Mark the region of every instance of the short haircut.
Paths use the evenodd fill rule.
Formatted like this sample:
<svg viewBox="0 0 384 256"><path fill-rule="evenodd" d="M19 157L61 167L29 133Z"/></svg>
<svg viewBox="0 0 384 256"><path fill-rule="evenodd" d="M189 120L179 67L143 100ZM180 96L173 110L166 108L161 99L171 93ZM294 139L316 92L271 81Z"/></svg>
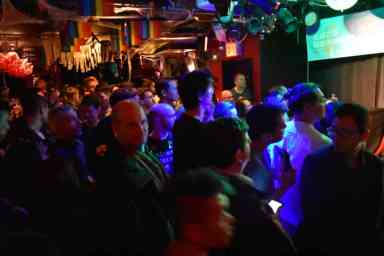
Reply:
<svg viewBox="0 0 384 256"><path fill-rule="evenodd" d="M248 128L247 124L243 121L239 119L235 118L220 118L207 124L205 128L204 135L205 136L204 141L205 141L204 150L206 150L206 155L208 156L206 160L208 165L217 167L222 168L226 167L232 164L235 160L236 153L239 149L244 150L246 143L246 135Z"/></svg>
<svg viewBox="0 0 384 256"><path fill-rule="evenodd" d="M162 96L162 92L163 90L167 91L168 90L170 86L170 82L174 80L177 80L175 79L162 79L158 81L155 86L156 94L160 96L160 97Z"/></svg>
<svg viewBox="0 0 384 256"><path fill-rule="evenodd" d="M206 168L192 169L184 173L176 175L171 181L165 191L165 193L171 201L170 209L175 209L176 211L177 227L187 224L205 224L206 216L209 206L208 198L209 199L221 193L229 195L233 194L234 191L230 184L225 181L222 177L210 169Z"/></svg>
<svg viewBox="0 0 384 256"><path fill-rule="evenodd" d="M88 106L96 108L96 109L100 107L101 106L101 102L99 97L97 95L93 94L89 95L88 95L83 98L81 103L80 106Z"/></svg>
<svg viewBox="0 0 384 256"><path fill-rule="evenodd" d="M0 111L2 111L9 112L10 110L9 102L5 100L0 100Z"/></svg>
<svg viewBox="0 0 384 256"><path fill-rule="evenodd" d="M206 92L209 87L212 83L212 76L208 71L204 70L197 70L192 72L188 73L181 77L178 83L178 91L179 95L184 107L188 110L198 107L199 103L199 97Z"/></svg>
<svg viewBox="0 0 384 256"><path fill-rule="evenodd" d="M90 82L93 81L98 81L96 77L92 76L88 76L90 77L86 77L83 81L83 84L86 85Z"/></svg>
<svg viewBox="0 0 384 256"><path fill-rule="evenodd" d="M225 101L224 101L216 104L214 112L214 117L215 119L220 118L230 117L229 115L231 114L231 110L234 109L237 111L235 104L231 102Z"/></svg>
<svg viewBox="0 0 384 256"><path fill-rule="evenodd" d="M111 107L115 106L118 102L129 99L134 98L137 94L130 90L125 88L121 88L113 92L109 100Z"/></svg>
<svg viewBox="0 0 384 256"><path fill-rule="evenodd" d="M51 109L48 116L50 124L52 121L55 125L57 124L56 122L61 120L62 116L63 113L67 113L72 112L76 113L76 111L72 106L68 105L65 105L61 106Z"/></svg>
<svg viewBox="0 0 384 256"><path fill-rule="evenodd" d="M294 114L297 113L301 113L304 109L305 104L311 104L315 103L319 100L318 91L320 88L318 84L312 83L300 83L296 85L289 91L289 92L287 96L288 98L288 103L289 111Z"/></svg>
<svg viewBox="0 0 384 256"><path fill-rule="evenodd" d="M368 129L369 120L368 115L368 110L364 107L358 104L352 103L345 103L338 107L336 111L336 116L337 118L348 117L352 117L354 120L357 126L360 133L365 133Z"/></svg>
<svg viewBox="0 0 384 256"><path fill-rule="evenodd" d="M20 102L23 110L23 115L28 116L34 115L40 112L43 107L48 107L48 103L47 99L37 94L35 90L29 90L24 93L24 95L20 98Z"/></svg>
<svg viewBox="0 0 384 256"><path fill-rule="evenodd" d="M249 127L249 135L252 141L260 138L264 134L268 133L272 133L277 127L278 123L278 119L284 112L282 109L274 105L264 104L260 104L253 107L248 113L246 117L247 123Z"/></svg>

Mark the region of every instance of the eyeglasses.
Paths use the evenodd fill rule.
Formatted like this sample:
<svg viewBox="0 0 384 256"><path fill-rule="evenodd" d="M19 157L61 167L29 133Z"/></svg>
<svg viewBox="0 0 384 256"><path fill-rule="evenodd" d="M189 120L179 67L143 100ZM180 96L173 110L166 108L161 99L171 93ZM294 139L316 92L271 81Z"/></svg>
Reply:
<svg viewBox="0 0 384 256"><path fill-rule="evenodd" d="M327 129L327 130L329 134L334 134L338 135L342 137L353 137L359 134L359 131L357 130L347 129L343 128L339 128L332 126Z"/></svg>

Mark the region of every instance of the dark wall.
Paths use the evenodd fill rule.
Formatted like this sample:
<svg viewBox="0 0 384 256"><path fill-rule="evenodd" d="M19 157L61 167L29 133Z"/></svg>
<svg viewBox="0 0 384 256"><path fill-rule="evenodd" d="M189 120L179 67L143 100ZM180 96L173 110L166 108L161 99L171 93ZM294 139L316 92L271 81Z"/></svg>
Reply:
<svg viewBox="0 0 384 256"><path fill-rule="evenodd" d="M279 31L265 36L265 40L261 40L261 49L260 53L261 61L261 92L264 97L268 89L276 85L283 84L287 86L291 86L295 84L306 80L306 56L305 39L302 35L297 41L297 33L290 34L286 34L283 32Z"/></svg>

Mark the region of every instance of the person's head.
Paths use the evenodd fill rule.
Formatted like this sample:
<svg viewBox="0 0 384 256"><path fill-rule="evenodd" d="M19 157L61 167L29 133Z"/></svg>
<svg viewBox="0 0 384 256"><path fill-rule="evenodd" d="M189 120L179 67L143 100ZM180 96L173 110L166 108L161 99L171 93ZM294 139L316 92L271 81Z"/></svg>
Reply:
<svg viewBox="0 0 384 256"><path fill-rule="evenodd" d="M233 101L234 99L232 92L229 90L223 90L221 93L221 101Z"/></svg>
<svg viewBox="0 0 384 256"><path fill-rule="evenodd" d="M282 109L273 105L261 104L253 107L248 113L246 117L247 122L249 126L249 135L252 141L259 141L266 145L282 140L284 130L286 126L284 118L284 113Z"/></svg>
<svg viewBox="0 0 384 256"><path fill-rule="evenodd" d="M129 100L121 101L114 106L112 112L112 128L115 138L124 149L127 150L127 153L134 153L138 150L147 142L148 134L148 124L146 116L141 106L136 102Z"/></svg>
<svg viewBox="0 0 384 256"><path fill-rule="evenodd" d="M216 104L214 112L214 117L215 119L220 118L237 118L238 116L237 110L233 102L223 101Z"/></svg>
<svg viewBox="0 0 384 256"><path fill-rule="evenodd" d="M198 70L185 74L180 80L178 84L178 92L183 105L187 111L195 109L201 106L208 105L212 104L212 100L214 92L213 84L213 80L211 75L209 72L201 70Z"/></svg>
<svg viewBox="0 0 384 256"><path fill-rule="evenodd" d="M245 75L241 73L237 73L234 77L234 84L236 88L242 91L246 89L247 85L247 81Z"/></svg>
<svg viewBox="0 0 384 256"><path fill-rule="evenodd" d="M43 97L39 95L36 94L35 91L28 91L20 98L20 102L23 110L23 117L27 120L40 123L42 125L47 123L48 119L48 113L49 111L48 104L47 100Z"/></svg>
<svg viewBox="0 0 384 256"><path fill-rule="evenodd" d="M340 152L347 153L353 153L360 149L360 147L368 138L368 111L362 106L357 104L349 103L345 103L339 107L336 111L336 116L331 126L328 130L329 135L333 140L336 150Z"/></svg>
<svg viewBox="0 0 384 256"><path fill-rule="evenodd" d="M10 128L9 123L9 113L10 109L9 104L7 101L0 100L0 142L5 138Z"/></svg>
<svg viewBox="0 0 384 256"><path fill-rule="evenodd" d="M113 92L110 98L109 97L109 102L112 108L118 103L124 100L129 100L137 102L139 102L139 99L137 94L135 90L125 88L121 88Z"/></svg>
<svg viewBox="0 0 384 256"><path fill-rule="evenodd" d="M179 95L177 87L177 80L173 79L163 79L165 80L160 80L156 85L156 93L161 99L163 101L168 103L178 101L179 99Z"/></svg>
<svg viewBox="0 0 384 256"><path fill-rule="evenodd" d="M264 96L263 103L271 105L275 105L281 108L286 112L288 112L288 103L286 97L288 90L285 86L278 86L270 89L265 97Z"/></svg>
<svg viewBox="0 0 384 256"><path fill-rule="evenodd" d="M81 135L81 128L80 121L75 110L71 106L65 105L51 110L49 114L49 128L52 133L57 139L69 141L73 140L77 138Z"/></svg>
<svg viewBox="0 0 384 256"><path fill-rule="evenodd" d="M301 83L296 85L292 88L288 94L288 104L289 110L293 115L295 117L299 117L304 120L310 123L314 123L315 121L324 117L325 107L325 98L323 93L317 84L313 83Z"/></svg>
<svg viewBox="0 0 384 256"><path fill-rule="evenodd" d="M238 173L241 173L246 164L249 160L250 154L250 140L247 132L248 128L246 123L239 119L233 118L220 118L206 125L204 133L205 135L204 149L209 155L207 161L208 161L208 165L216 167L220 169L227 169L232 167L236 167L234 171Z"/></svg>
<svg viewBox="0 0 384 256"><path fill-rule="evenodd" d="M96 77L92 76L89 76L83 80L84 91L84 95L89 95L87 94L95 93L96 89L98 85L98 81Z"/></svg>
<svg viewBox="0 0 384 256"><path fill-rule="evenodd" d="M147 89L144 89L140 95L140 102L142 106L146 109L149 109L155 104L154 99L154 95L151 90Z"/></svg>
<svg viewBox="0 0 384 256"><path fill-rule="evenodd" d="M39 78L36 82L36 85L35 86L39 93L43 94L44 95L46 94L47 90L47 83L43 78Z"/></svg>
<svg viewBox="0 0 384 256"><path fill-rule="evenodd" d="M161 104L154 105L151 109L148 116L150 126L154 131L158 131L171 132L176 118L176 113L173 107L168 104L164 103L159 103Z"/></svg>
<svg viewBox="0 0 384 256"><path fill-rule="evenodd" d="M69 104L74 107L77 108L81 102L81 96L79 88L75 85L70 85L66 87L65 94L65 103L68 104Z"/></svg>
<svg viewBox="0 0 384 256"><path fill-rule="evenodd" d="M234 217L227 212L230 203L228 198L225 194L225 187L231 185L225 183L213 172L207 169L196 169L175 177L169 186L169 194L173 197L176 211L177 226L179 227L180 239L196 243L205 249L226 248L230 243L233 233Z"/></svg>
<svg viewBox="0 0 384 256"><path fill-rule="evenodd" d="M61 94L59 89L55 87L50 87L48 91L48 101L51 107L52 106L53 106L59 102L60 98L60 96Z"/></svg>
<svg viewBox="0 0 384 256"><path fill-rule="evenodd" d="M88 127L92 128L96 127L100 119L101 104L100 100L98 96L94 94L91 94L84 97L79 107L79 115L80 121Z"/></svg>

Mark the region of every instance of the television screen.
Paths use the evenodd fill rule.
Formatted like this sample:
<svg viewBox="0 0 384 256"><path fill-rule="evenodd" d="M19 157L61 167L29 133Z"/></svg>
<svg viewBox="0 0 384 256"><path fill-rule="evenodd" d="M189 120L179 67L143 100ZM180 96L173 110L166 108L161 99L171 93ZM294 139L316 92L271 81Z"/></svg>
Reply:
<svg viewBox="0 0 384 256"><path fill-rule="evenodd" d="M306 41L307 43L307 55L308 61L314 61L339 58L380 53L384 53L384 7L376 9L352 14L323 19L321 19L318 24L311 27L307 27Z"/></svg>

